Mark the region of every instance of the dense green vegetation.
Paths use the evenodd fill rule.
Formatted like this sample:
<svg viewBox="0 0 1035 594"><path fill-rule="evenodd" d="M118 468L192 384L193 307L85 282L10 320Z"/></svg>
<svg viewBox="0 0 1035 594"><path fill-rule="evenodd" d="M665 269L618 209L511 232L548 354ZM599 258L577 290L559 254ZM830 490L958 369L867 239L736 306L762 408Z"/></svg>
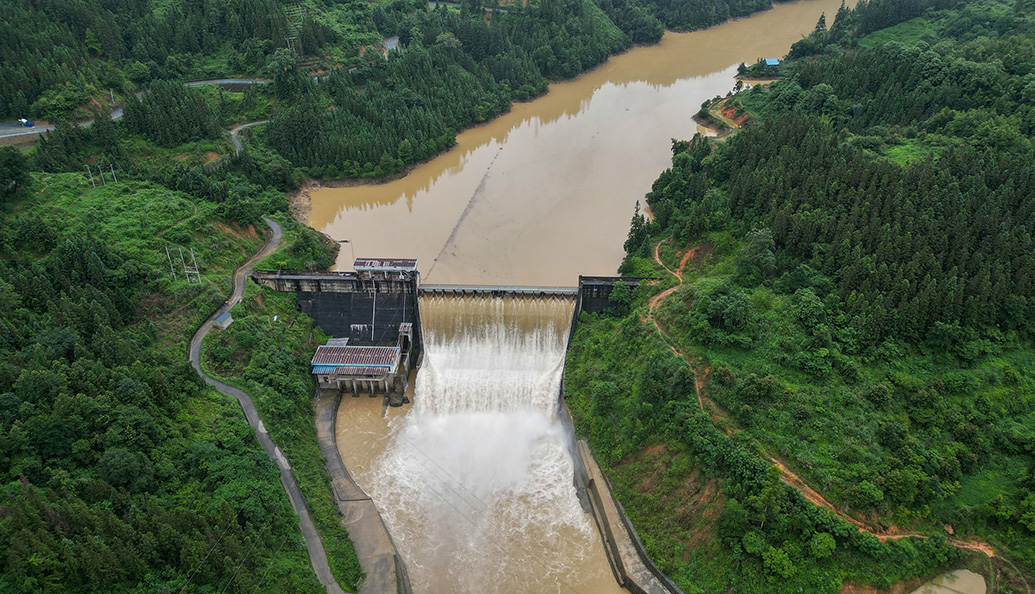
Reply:
<svg viewBox="0 0 1035 594"><path fill-rule="evenodd" d="M85 115L80 109L91 100L107 101L110 90L125 97L135 87L157 79L221 77L238 73L263 74L275 49L284 47L286 37L295 37L300 53L339 61L357 54L359 45L379 40L372 30L369 11L363 2L302 2L301 9L289 10L278 0L250 0L223 4L151 0L87 0L82 2L14 0L0 4L0 119L28 115L45 119L63 119L73 115Z"/></svg>
<svg viewBox="0 0 1035 594"><path fill-rule="evenodd" d="M309 362L316 345L327 340L308 317L296 310L294 296L267 290L249 283L242 303L233 309L234 323L226 330L214 332L205 340L203 366L209 374L247 391L263 414L263 422L273 440L291 461L297 481L307 500L314 523L323 535L337 535L324 541L332 571L341 585L356 587L362 576L354 550L340 519L324 468L325 463L318 446L310 399L313 391ZM320 269L333 263L326 248L320 245L315 232L285 217L286 246L266 259L273 265L287 264L294 269L304 268L315 256Z"/></svg>
<svg viewBox="0 0 1035 594"><path fill-rule="evenodd" d="M173 592L187 586L235 592L316 592L322 588L311 573L295 516L278 482L276 469L263 453L235 402L204 387L186 361L186 342L192 329L219 304L229 287L229 273L260 240L209 222L218 207L143 180L90 188L84 174L34 175L34 185L10 201L0 229L0 290L4 305L0 320L0 468L4 490L0 532L0 590L16 592L59 591ZM202 284L170 278L165 246L178 258L178 247L194 249L202 271Z"/></svg>
<svg viewBox="0 0 1035 594"><path fill-rule="evenodd" d="M656 43L666 27L681 29L700 28L771 7L771 0L545 0L508 4L502 9L470 1L430 6L423 0L395 0L368 5L352 1L308 0L298 3L258 0L218 6L187 2L136 0L37 3L19 0L0 6L5 35L0 44L0 118L26 116L57 121L107 111L113 101L124 101L130 130L165 148L216 136L215 120L227 124L232 114L258 120L277 110L262 141L307 174L329 177L382 177L452 146L457 131L507 111L513 100L525 100L544 93L550 80L574 77L634 43ZM264 75L274 79L270 89L247 94L248 105L231 105L221 98L215 108L167 81L236 75ZM401 50L379 54L382 39L396 36ZM140 101L133 90L147 89Z"/></svg>
<svg viewBox="0 0 1035 594"><path fill-rule="evenodd" d="M792 587L796 581L838 576L824 591L847 579L881 584L953 557L923 548L946 537L945 524L960 537L985 539L1029 576L1035 567L1035 372L1032 340L1035 298L1031 230L1035 225L1032 140L1035 135L1035 4L986 1L958 9L888 0L840 11L834 23L794 45L782 81L735 95L732 102L761 121L716 146L701 138L673 143L673 166L659 177L647 198L656 220L633 220L623 270L640 274L658 271L650 262L655 242L666 241L662 256L673 270L679 261L673 252L700 245L700 256L687 270L686 281L655 313L673 346L690 358L706 381L701 405L696 401L685 362L671 354L652 327L641 322L642 295L629 316L586 320L575 337L567 380L572 411L614 474L619 496L635 503L627 507L666 572L719 585L714 559L734 559L742 579L737 590ZM894 524L930 535L925 543L880 545L913 549L912 569L895 575L886 561L880 574L867 573L858 556L895 554L817 523L790 493L777 506L786 517L764 519L765 458L779 457L835 505L866 517L875 526ZM629 466L648 464L645 447L663 443L670 459L658 470L677 486L695 466L720 483L726 505L703 549L687 552L687 527L672 526L661 507L648 504ZM837 551L819 563L809 558L814 532L833 535ZM783 551L795 570L788 577L769 546ZM745 461L729 462L730 452L742 452ZM758 530L740 518L756 514Z"/></svg>
<svg viewBox="0 0 1035 594"><path fill-rule="evenodd" d="M0 591L178 591L187 586L225 592L315 592L323 589L311 571L297 522L279 482L277 470L262 451L234 401L203 386L185 359L189 334L224 300L233 268L260 245L261 214L286 211L283 191L296 187L298 174L281 158L260 147L203 168L198 165L230 150L217 125L261 104L261 95L197 89L157 82L153 91L127 106L127 119L114 123L102 115L91 128L64 127L50 133L27 157L8 147L0 150L0 180L6 209L0 239L0 280L6 306L0 326L3 366L0 375L0 430L4 437L0 458L6 512L0 519ZM294 467L338 583L351 590L361 578L355 552L340 521L316 442L308 397L312 379L256 345L270 378L262 385L249 385L264 421ZM334 253L313 231L284 221L288 231L278 257L296 267L326 267ZM188 263L192 247L202 272L202 283L187 283L182 273L180 247ZM168 246L176 276L171 278ZM282 383L280 370L293 375Z"/></svg>
<svg viewBox="0 0 1035 594"><path fill-rule="evenodd" d="M744 432L728 437L697 406L693 375L686 363L673 355L651 327L641 322L641 306L623 319L582 315L569 354L566 377L567 400L580 433L586 434L654 562L686 592L838 592L844 580L860 581L884 587L900 579L926 574L957 559L957 553L941 539L881 541L810 502L779 480L779 473L760 458L760 444ZM700 495L701 473L721 485L721 494L704 513L704 526L692 494ZM670 455L657 456L659 443Z"/></svg>
<svg viewBox="0 0 1035 594"><path fill-rule="evenodd" d="M405 165L425 159L454 144L457 131L509 110L512 99L527 99L545 92L548 78L568 78L606 60L609 55L628 47L629 41L590 0L579 0L570 3L542 2L520 12L495 13L488 22L444 6L430 11L425 3L395 2L376 12L375 21L382 31L398 32L405 51L390 53L387 61L370 52L355 71L335 70L322 85L305 79L289 58L273 80L283 99L290 99L291 106L274 116L266 130L266 142L293 163L328 177L381 176L402 169Z"/></svg>

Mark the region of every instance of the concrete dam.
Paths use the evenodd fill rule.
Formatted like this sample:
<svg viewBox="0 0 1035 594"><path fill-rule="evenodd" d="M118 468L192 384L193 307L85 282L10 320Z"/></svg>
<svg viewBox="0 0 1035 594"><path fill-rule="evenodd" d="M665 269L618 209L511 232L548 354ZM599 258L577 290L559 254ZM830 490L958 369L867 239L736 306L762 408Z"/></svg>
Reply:
<svg viewBox="0 0 1035 594"><path fill-rule="evenodd" d="M337 419L338 450L354 480L374 501L408 574L408 588L415 592L542 592L675 592L645 568L646 555L626 525L585 445L576 443L562 398L564 356L580 311L601 312L613 305L608 298L617 277L582 277L577 287L421 285L415 261L360 259L354 273L256 272L252 280L271 289L297 293L299 309L311 316L332 341L318 349L312 365L321 387L339 389L343 394L384 398L342 398ZM641 279L623 279L635 287Z"/></svg>

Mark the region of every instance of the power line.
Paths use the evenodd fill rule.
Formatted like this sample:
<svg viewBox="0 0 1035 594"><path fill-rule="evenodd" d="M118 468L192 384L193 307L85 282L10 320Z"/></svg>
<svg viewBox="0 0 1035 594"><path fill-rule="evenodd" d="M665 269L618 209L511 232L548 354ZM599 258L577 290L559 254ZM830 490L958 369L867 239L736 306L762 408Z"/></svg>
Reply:
<svg viewBox="0 0 1035 594"><path fill-rule="evenodd" d="M254 550L259 541L259 537L268 529L272 521L277 516L273 515L270 515L263 528L255 537L251 547L249 548L248 552L237 566L231 577L224 587L220 591L221 594L227 590L234 580L239 571L243 566Z"/></svg>
<svg viewBox="0 0 1035 594"><path fill-rule="evenodd" d="M221 542L226 533L237 519L244 508L243 504L230 522L229 522L221 535L209 550L205 557L196 567L179 593L181 594L186 591L186 590L193 578L215 549L217 545Z"/></svg>
<svg viewBox="0 0 1035 594"><path fill-rule="evenodd" d="M265 571L254 589L252 594L256 593L271 569L274 562L276 561L277 557L282 549L285 542L292 537L293 533L289 531L272 557Z"/></svg>

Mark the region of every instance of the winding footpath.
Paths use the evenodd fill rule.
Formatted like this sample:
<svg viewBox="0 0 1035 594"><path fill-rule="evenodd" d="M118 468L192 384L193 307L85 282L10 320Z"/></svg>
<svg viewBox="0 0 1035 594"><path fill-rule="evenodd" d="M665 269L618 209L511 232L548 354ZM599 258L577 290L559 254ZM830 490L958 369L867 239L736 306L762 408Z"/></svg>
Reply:
<svg viewBox="0 0 1035 594"><path fill-rule="evenodd" d="M682 257L679 267L674 271L663 262L660 256L660 247L663 242L658 242L653 251L654 259L659 265L676 278L677 284L652 297L648 302L647 318L655 327L663 340L674 354L687 362L694 374L700 410L715 419L716 414L728 419L715 402L709 399L710 413L705 406L705 392L710 368L699 369L693 358L680 351L669 333L655 317L655 311L661 303L683 285L683 271L687 263L700 253L699 247L692 247ZM882 541L913 537L918 538L928 538L924 534L899 532L893 527L887 530L869 524L838 509L793 472L778 458L770 456L767 460L779 469L781 481L795 489L813 504L826 508L841 518ZM957 548L978 551L991 558L996 556L990 544L980 541L967 541L951 538L947 542ZM725 432L729 436L733 431L726 427Z"/></svg>
<svg viewBox="0 0 1035 594"><path fill-rule="evenodd" d="M325 550L307 508L305 499L294 477L292 469L287 459L271 439L262 422L251 398L246 392L208 376L201 370L200 359L203 340L213 326L215 317L231 308L241 301L249 274L257 263L277 249L283 236L283 231L280 225L271 219L263 217L273 234L262 247L236 270L233 277L233 291L226 305L222 306L203 324L190 341L189 358L192 366L207 384L236 399L239 403L249 424L254 430L263 449L278 468L282 485L289 498L293 511L299 515L300 526L314 572L330 594L344 594L344 590L339 586L330 570Z"/></svg>

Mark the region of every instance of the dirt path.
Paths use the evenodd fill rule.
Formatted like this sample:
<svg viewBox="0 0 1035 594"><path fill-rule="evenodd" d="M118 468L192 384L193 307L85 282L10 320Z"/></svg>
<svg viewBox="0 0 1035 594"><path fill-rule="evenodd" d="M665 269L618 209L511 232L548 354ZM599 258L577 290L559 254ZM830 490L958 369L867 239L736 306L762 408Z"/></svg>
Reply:
<svg viewBox="0 0 1035 594"><path fill-rule="evenodd" d="M697 396L701 411L705 412L702 396L702 391L704 387L704 380L710 369L705 369L703 373L698 372L692 359L681 352L673 345L671 337L654 316L655 309L661 302L682 286L683 281L682 272L688 261L698 252L696 246L688 250L684 255L677 270L673 271L666 266L659 256L660 242L655 245L654 252L655 261L671 274L677 278L678 284L650 298L648 305L648 317L673 353L687 361L694 373Z"/></svg>
<svg viewBox="0 0 1035 594"><path fill-rule="evenodd" d="M683 283L683 271L687 263L699 253L700 246L691 247L683 256L678 269L674 271L667 267L660 257L661 241L654 246L654 259L663 268L677 279L677 285L663 291L649 299L647 318L654 326L672 352L677 356L687 361L694 373L700 410L715 419L716 415L729 419L717 405L709 399L709 405L715 410L711 413L706 409L703 395L707 385L710 368L706 367L701 371L692 357L688 356L676 348L670 334L657 320L654 313L662 301L674 293ZM775 457L768 457L769 461L780 470L780 480L798 491L808 500L818 506L824 507L851 524L883 541L913 537L927 539L927 535L917 533L901 532L893 526L886 529L870 524L839 510L814 489L809 486L780 460ZM966 541L949 538L948 543L957 548L978 551L991 558L995 556L994 550L989 544L979 541ZM727 436L733 431L726 428Z"/></svg>

